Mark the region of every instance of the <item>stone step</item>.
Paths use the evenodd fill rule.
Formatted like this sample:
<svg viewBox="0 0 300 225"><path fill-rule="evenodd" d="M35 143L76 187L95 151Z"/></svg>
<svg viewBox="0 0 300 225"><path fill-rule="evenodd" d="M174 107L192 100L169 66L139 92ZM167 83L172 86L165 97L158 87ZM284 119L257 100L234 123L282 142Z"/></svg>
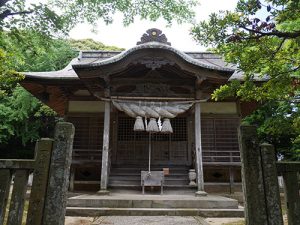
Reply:
<svg viewBox="0 0 300 225"><path fill-rule="evenodd" d="M110 216L191 216L214 217L244 217L244 208L230 209L205 209L183 208L141 208L115 208L81 207L66 207L66 216L81 216L85 217Z"/></svg>
<svg viewBox="0 0 300 225"><path fill-rule="evenodd" d="M139 177L141 176L141 172L140 171L136 172L131 172L121 171L115 172L117 171L110 171L110 176L139 176ZM172 176L183 176L188 177L188 172L184 172L176 171L177 172L172 172L168 175L165 175L165 177Z"/></svg>
<svg viewBox="0 0 300 225"><path fill-rule="evenodd" d="M67 206L70 207L102 208L146 208L150 209L157 208L161 209L166 208L168 209L173 208L184 208L207 209L238 209L238 204L237 200L232 199L224 197L217 196L199 197L195 197L191 196L178 198L178 196L162 195L151 195L138 195L130 197L102 196L92 195L94 196L87 196L73 197L68 199Z"/></svg>
<svg viewBox="0 0 300 225"><path fill-rule="evenodd" d="M110 180L139 180L140 182L141 178L141 175L126 175L122 176L113 174L112 173L109 177ZM164 177L166 181L167 180L189 180L187 176L185 175L169 175Z"/></svg>
<svg viewBox="0 0 300 225"><path fill-rule="evenodd" d="M108 184L110 185L108 186L125 185L130 185L141 186L141 181L139 180L110 180ZM164 188L165 186L174 185L179 185L177 186L188 185L189 183L189 182L184 180L168 180L164 182Z"/></svg>
<svg viewBox="0 0 300 225"><path fill-rule="evenodd" d="M117 168L111 168L111 171L114 172L133 172L140 173L141 170L146 171L148 170L148 167L143 168L131 167L121 167ZM179 172L184 172L188 173L189 169L187 168L177 167L173 167L175 168L169 168L170 173ZM154 171L162 171L163 169L163 167L159 167L155 168L156 167L151 167L151 170Z"/></svg>

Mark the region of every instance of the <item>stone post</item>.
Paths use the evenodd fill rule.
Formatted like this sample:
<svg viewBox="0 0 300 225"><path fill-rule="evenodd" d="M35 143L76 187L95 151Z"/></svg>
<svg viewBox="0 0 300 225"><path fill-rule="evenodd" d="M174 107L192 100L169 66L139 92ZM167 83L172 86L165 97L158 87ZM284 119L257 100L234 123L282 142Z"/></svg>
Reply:
<svg viewBox="0 0 300 225"><path fill-rule="evenodd" d="M299 225L300 223L300 204L299 187L297 173L296 171L288 171L284 173L283 173L285 196L287 208L288 220L288 224L291 225Z"/></svg>
<svg viewBox="0 0 300 225"><path fill-rule="evenodd" d="M262 170L260 152L257 135L256 128L255 126L240 126L239 130L239 140L241 159L242 167L241 169L242 173L242 177L243 191L245 203L245 219L247 225L268 225L268 221L266 212L265 193L263 181L263 177Z"/></svg>
<svg viewBox="0 0 300 225"><path fill-rule="evenodd" d="M111 104L109 101L105 101L105 105L104 122L103 140L102 159L101 179L101 190L97 193L102 194L108 194L109 192L107 191L108 177L109 156L109 143L110 123L110 112Z"/></svg>
<svg viewBox="0 0 300 225"><path fill-rule="evenodd" d="M55 129L54 141L51 160L49 175L49 181L46 195L45 206L43 221L42 225L64 225L66 208L67 192L69 184L69 175L72 156L73 140L75 131L74 127L71 123L63 122L58 122Z"/></svg>
<svg viewBox="0 0 300 225"><path fill-rule="evenodd" d="M48 183L50 165L53 146L53 139L43 138L37 141L36 146L36 151L35 168L33 174L33 178L31 191L28 211L26 225L40 225L42 222L45 199Z"/></svg>
<svg viewBox="0 0 300 225"><path fill-rule="evenodd" d="M207 194L208 193L204 192L204 184L203 171L202 152L201 133L201 113L200 102L196 102L195 105L195 139L196 163L197 183L198 191L196 192L196 196L206 196Z"/></svg>
<svg viewBox="0 0 300 225"><path fill-rule="evenodd" d="M261 156L262 162L262 167L264 184L266 204L267 213L268 221L268 225L283 225L283 222L281 206L279 186L278 181L276 163L274 150L273 145L265 143L260 145Z"/></svg>

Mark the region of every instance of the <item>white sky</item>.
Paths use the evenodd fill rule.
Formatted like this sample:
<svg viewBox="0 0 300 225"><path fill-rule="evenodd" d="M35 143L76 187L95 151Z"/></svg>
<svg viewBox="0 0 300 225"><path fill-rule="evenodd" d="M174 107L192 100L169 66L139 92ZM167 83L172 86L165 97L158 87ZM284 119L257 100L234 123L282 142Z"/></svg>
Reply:
<svg viewBox="0 0 300 225"><path fill-rule="evenodd" d="M205 51L204 47L198 45L189 34L191 25L185 24L178 25L175 21L172 27L166 27L167 23L162 20L155 22L151 22L149 21L136 19L135 22L127 27L124 27L122 23L122 17L119 15L115 15L113 24L106 25L104 22L99 22L97 28L98 32L96 34L91 31L92 27L86 24L80 24L70 31L70 37L76 39L92 38L93 39L101 42L107 45L112 45L125 48L127 49L135 46L137 41L139 41L141 36L147 29L154 28L161 29L166 36L169 42L171 42L172 46L183 51ZM207 19L209 14L213 12L217 12L220 10L232 10L236 7L237 0L200 0L200 5L195 9L197 22L203 20Z"/></svg>

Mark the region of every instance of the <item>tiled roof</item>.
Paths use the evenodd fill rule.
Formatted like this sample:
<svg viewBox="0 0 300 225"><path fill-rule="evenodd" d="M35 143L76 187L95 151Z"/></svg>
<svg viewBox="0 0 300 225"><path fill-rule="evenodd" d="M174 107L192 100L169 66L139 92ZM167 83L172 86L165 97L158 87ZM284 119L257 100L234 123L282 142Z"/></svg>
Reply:
<svg viewBox="0 0 300 225"><path fill-rule="evenodd" d="M168 45L163 44L158 42L149 42L144 44L138 45L130 49L123 51L104 51L100 50L90 51L81 51L78 57L73 59L64 69L58 71L42 72L23 72L27 78L50 79L59 80L72 79L74 80L79 79L77 75L73 69L73 67L79 68L83 68L94 67L105 65L116 62L122 59L136 51L144 49L162 49L174 53L180 57L184 60L194 65L208 69L231 72L234 74L228 79L235 79L242 80L243 76L242 72L235 72L235 67L226 63L221 57L215 54L207 52L183 52L176 49Z"/></svg>

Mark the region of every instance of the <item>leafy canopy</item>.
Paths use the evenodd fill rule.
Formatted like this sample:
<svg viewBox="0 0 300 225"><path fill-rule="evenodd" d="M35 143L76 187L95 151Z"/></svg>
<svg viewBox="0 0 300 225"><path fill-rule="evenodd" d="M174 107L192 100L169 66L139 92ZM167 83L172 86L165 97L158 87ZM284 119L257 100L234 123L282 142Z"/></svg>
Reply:
<svg viewBox="0 0 300 225"><path fill-rule="evenodd" d="M125 25L132 23L137 15L142 19L149 19L153 21L163 17L170 25L173 21L182 22L191 21L194 16L193 7L198 4L196 0L161 0L157 1L153 0L87 0L56 0L40 1L40 3L35 4L22 0L0 0L0 29L34 29L40 33L53 34L67 34L69 30L79 23L86 22L95 25L98 20L101 19L108 23L111 23L115 14L119 11L123 16L123 21Z"/></svg>
<svg viewBox="0 0 300 225"><path fill-rule="evenodd" d="M203 21L195 25L192 31L193 37L202 44L208 46L212 46L217 53L222 55L228 63L233 63L237 65L237 69L241 71L245 74L245 81L242 83L234 81L230 84L222 86L214 92L213 96L216 100L225 98L229 96L235 95L239 97L243 100L255 100L260 101L276 99L286 99L292 96L299 94L300 62L300 2L287 0L267 0L263 2L258 0L239 0L234 11L223 11L211 14L208 21ZM254 77L259 78L268 78L268 82L254 82Z"/></svg>
<svg viewBox="0 0 300 225"><path fill-rule="evenodd" d="M116 51L123 51L124 49L125 48L121 48L114 46L108 46L103 44L103 43L96 41L92 39L83 39L77 40L73 39L69 39L68 41L71 47L79 51L82 50L99 50Z"/></svg>
<svg viewBox="0 0 300 225"><path fill-rule="evenodd" d="M245 118L243 122L247 124L255 125L258 127L257 131L259 136L261 140L266 141L274 145L277 152L286 159L293 160L300 160L300 105L298 104L291 103L287 101L270 101L260 107L253 113L249 116Z"/></svg>

